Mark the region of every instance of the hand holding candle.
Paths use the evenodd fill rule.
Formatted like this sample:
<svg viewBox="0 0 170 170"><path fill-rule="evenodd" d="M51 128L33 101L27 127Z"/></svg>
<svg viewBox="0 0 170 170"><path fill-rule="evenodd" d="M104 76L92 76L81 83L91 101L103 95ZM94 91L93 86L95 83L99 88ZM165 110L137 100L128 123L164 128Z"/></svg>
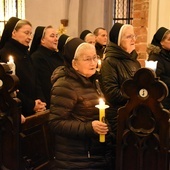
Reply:
<svg viewBox="0 0 170 170"><path fill-rule="evenodd" d="M9 66L11 70L13 75L15 74L15 65L14 60L12 56L9 56L9 61L7 63Z"/></svg>
<svg viewBox="0 0 170 170"><path fill-rule="evenodd" d="M104 99L99 99L99 105L94 106L97 107L99 110L99 121L104 122L105 122L105 109L109 107L109 106L104 104L106 103L102 100ZM105 135L102 135L102 133L99 137L99 141L101 142L105 142Z"/></svg>

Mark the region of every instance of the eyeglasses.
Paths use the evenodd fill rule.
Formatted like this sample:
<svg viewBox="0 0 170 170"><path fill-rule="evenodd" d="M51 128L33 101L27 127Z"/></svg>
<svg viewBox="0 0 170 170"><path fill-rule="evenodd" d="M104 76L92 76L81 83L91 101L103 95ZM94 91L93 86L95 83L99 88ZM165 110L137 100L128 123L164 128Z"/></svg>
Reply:
<svg viewBox="0 0 170 170"><path fill-rule="evenodd" d="M132 35L128 35L124 37L127 39L136 39L136 35L130 34Z"/></svg>
<svg viewBox="0 0 170 170"><path fill-rule="evenodd" d="M88 63L89 63L93 62L91 61L98 62L99 56L97 55L92 56L94 57L89 57L78 59L79 58L74 58L74 60L81 60Z"/></svg>

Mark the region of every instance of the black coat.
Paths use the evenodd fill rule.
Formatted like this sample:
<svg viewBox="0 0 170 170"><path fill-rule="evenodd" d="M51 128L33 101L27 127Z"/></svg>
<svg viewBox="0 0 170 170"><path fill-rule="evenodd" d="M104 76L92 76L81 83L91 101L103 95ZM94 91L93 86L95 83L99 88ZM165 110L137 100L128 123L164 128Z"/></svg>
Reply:
<svg viewBox="0 0 170 170"><path fill-rule="evenodd" d="M169 51L162 49L160 50L162 51L158 51L153 49L153 51L151 51L149 55L148 60L158 61L156 70L156 74L160 79L161 80L167 85L169 92L170 92L170 51ZM167 97L162 101L162 103L164 107L165 108L169 110L170 108L170 93L169 93Z"/></svg>
<svg viewBox="0 0 170 170"><path fill-rule="evenodd" d="M97 55L99 55L101 59L103 59L106 47L106 45L102 45L98 43L96 43L95 46Z"/></svg>
<svg viewBox="0 0 170 170"><path fill-rule="evenodd" d="M31 56L36 73L38 80L38 81L43 92L44 97L47 104L47 108L49 108L50 102L50 93L52 85L51 82L51 76L54 70L59 66L63 65L63 60L57 51L53 51L43 46L39 46L39 47Z"/></svg>
<svg viewBox="0 0 170 170"><path fill-rule="evenodd" d="M101 79L102 89L106 99L110 106L108 110L107 108L108 114L108 119L110 122L112 126L115 126L115 120L113 120L117 115L117 111L120 107L125 105L128 99L122 94L121 89L123 82L128 79L132 78L132 77L136 71L140 68L140 64L137 60L137 55L136 51L134 51L130 54L123 50L118 46L114 43L110 42L106 50L106 56L102 63L101 72ZM114 128L116 127L112 127L114 131L115 130Z"/></svg>
<svg viewBox="0 0 170 170"><path fill-rule="evenodd" d="M77 73L72 69L67 69L63 67L60 67L54 71L52 78L53 83L50 110L55 119L49 123L52 130L55 135L55 156L56 168L67 169L96 169L101 170L108 169L109 163L107 155L110 152L107 152L107 145L108 141L105 143L99 143L99 136L94 131L92 127L92 120L99 120L99 110L95 107L99 102L99 95L93 82L94 82L93 77L91 79L83 77Z"/></svg>
<svg viewBox="0 0 170 170"><path fill-rule="evenodd" d="M38 87L36 83L36 81L35 72L30 58L28 54L28 46L25 46L17 41L13 39L10 39L0 51L0 58L2 62L8 62L9 60L9 56L12 55L14 59L14 62L16 66L16 74L18 77L20 81L19 86L19 92L17 93L17 97L21 100L22 104L22 111L25 116L26 116L30 115L34 113L33 109L35 105L35 99L40 98L41 100L42 95L41 91Z"/></svg>

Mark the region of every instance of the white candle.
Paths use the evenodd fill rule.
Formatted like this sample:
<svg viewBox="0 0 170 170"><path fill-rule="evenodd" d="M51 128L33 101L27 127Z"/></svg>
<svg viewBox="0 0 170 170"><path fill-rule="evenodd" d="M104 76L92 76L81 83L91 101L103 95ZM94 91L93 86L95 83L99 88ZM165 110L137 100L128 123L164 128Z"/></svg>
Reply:
<svg viewBox="0 0 170 170"><path fill-rule="evenodd" d="M109 107L108 105L105 105L105 103L101 97L99 100L99 105L94 106L97 107L99 110L99 121L104 122L105 122L105 109ZM105 142L105 135L101 134L100 136L99 134L99 141L101 142Z"/></svg>
<svg viewBox="0 0 170 170"><path fill-rule="evenodd" d="M9 56L9 61L6 63L9 65L10 71L11 69L13 76L15 73L15 65L14 60L12 56Z"/></svg>

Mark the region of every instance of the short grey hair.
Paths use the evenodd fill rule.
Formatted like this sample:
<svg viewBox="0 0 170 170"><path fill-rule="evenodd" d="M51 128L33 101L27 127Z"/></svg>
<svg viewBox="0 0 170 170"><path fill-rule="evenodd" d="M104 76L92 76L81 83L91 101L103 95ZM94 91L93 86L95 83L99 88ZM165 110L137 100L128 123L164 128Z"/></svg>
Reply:
<svg viewBox="0 0 170 170"><path fill-rule="evenodd" d="M118 39L118 46L120 46L120 42L123 35L126 31L129 27L130 28L134 29L134 27L132 25L128 24L124 24L121 28L119 32Z"/></svg>
<svg viewBox="0 0 170 170"><path fill-rule="evenodd" d="M48 25L50 26L45 27L43 31L41 39L43 39L45 37L46 31L47 29L52 28L54 27L52 25Z"/></svg>
<svg viewBox="0 0 170 170"><path fill-rule="evenodd" d="M89 43L83 42L85 43L81 43L77 48L75 52L74 59L76 59L80 56L82 56L85 52L86 50L93 49L95 50L95 46Z"/></svg>
<svg viewBox="0 0 170 170"><path fill-rule="evenodd" d="M19 20L16 24L14 28L14 30L18 31L22 26L27 25L31 26L32 28L32 24L27 20Z"/></svg>

